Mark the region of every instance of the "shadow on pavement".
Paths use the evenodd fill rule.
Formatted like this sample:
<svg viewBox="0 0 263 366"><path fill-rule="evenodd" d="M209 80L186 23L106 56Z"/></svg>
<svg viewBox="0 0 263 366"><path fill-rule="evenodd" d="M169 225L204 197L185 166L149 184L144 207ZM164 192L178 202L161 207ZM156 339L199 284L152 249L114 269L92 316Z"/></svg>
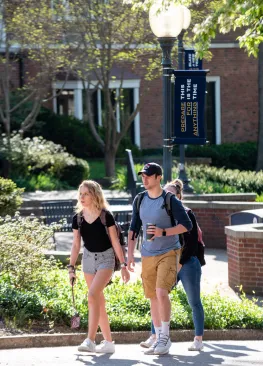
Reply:
<svg viewBox="0 0 263 366"><path fill-rule="evenodd" d="M211 366L223 364L228 364L227 359L236 359L239 357L244 357L248 355L248 352L260 352L259 350L234 344L224 344L215 342L213 343L205 344L205 350L201 352L192 352L188 355L174 355L172 350L170 354L159 356L147 356L142 353L140 359L116 359L114 355L107 355L81 354L83 353L76 354L76 361L78 361L84 365L90 365L94 364L98 365L129 366L142 366L155 365L170 366L178 364L206 366ZM147 361L143 359L147 357Z"/></svg>

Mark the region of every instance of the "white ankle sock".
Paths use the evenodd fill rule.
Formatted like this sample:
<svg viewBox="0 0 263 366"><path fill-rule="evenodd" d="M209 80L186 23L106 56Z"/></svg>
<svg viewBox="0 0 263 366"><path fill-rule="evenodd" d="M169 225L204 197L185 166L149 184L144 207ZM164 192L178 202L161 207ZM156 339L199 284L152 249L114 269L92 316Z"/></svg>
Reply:
<svg viewBox="0 0 263 366"><path fill-rule="evenodd" d="M162 330L162 327L156 327L155 325L154 329L155 328L156 335L156 339L158 339L160 334Z"/></svg>
<svg viewBox="0 0 263 366"><path fill-rule="evenodd" d="M162 334L169 336L169 332L170 322L163 322L162 320L162 325L161 330Z"/></svg>

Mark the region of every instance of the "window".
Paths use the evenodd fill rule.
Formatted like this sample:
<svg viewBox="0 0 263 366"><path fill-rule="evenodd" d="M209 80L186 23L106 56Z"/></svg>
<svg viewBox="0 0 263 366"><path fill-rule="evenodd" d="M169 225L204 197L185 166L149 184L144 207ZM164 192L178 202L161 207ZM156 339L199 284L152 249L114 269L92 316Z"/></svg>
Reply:
<svg viewBox="0 0 263 366"><path fill-rule="evenodd" d="M220 77L216 76L207 76L206 91L205 117L205 124L207 141L208 141L212 144L221 144L221 111L220 88Z"/></svg>
<svg viewBox="0 0 263 366"><path fill-rule="evenodd" d="M72 90L63 90L59 95L57 98L57 114L62 115L74 116L75 115L74 102L74 91Z"/></svg>
<svg viewBox="0 0 263 366"><path fill-rule="evenodd" d="M205 114L205 124L206 136L207 142L208 140L210 144L215 144L216 142L216 130L215 109L215 82L208 82L206 85L206 93Z"/></svg>

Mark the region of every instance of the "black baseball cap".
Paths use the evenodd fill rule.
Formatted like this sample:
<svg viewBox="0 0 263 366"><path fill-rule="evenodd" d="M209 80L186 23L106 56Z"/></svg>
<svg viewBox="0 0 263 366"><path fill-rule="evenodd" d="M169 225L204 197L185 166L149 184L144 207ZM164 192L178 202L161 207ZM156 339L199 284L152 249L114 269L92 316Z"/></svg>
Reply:
<svg viewBox="0 0 263 366"><path fill-rule="evenodd" d="M146 164L141 171L138 172L138 175L141 175L143 173L147 175L147 176L151 176L155 174L163 176L161 175L163 175L161 166L159 164L152 162L147 164Z"/></svg>

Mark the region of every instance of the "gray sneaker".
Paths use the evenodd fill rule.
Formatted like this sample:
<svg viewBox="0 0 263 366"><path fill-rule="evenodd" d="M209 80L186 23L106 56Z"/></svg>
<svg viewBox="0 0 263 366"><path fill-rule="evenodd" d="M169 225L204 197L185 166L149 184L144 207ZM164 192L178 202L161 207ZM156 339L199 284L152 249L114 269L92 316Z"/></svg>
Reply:
<svg viewBox="0 0 263 366"><path fill-rule="evenodd" d="M88 352L96 352L95 347L96 349L96 345L95 342L94 342L88 338L84 340L82 344L78 347L78 351L83 352L81 351Z"/></svg>
<svg viewBox="0 0 263 366"><path fill-rule="evenodd" d="M163 355L168 353L170 348L172 344L169 336L165 335L161 333L158 339L156 346L154 350L154 354L156 354Z"/></svg>
<svg viewBox="0 0 263 366"><path fill-rule="evenodd" d="M199 351L203 350L204 346L202 342L203 341L200 341L196 339L194 339L194 341L192 345L187 349L190 351Z"/></svg>
<svg viewBox="0 0 263 366"><path fill-rule="evenodd" d="M146 348L150 348L156 341L156 336L152 334L146 341L142 341L140 344L141 347Z"/></svg>
<svg viewBox="0 0 263 366"><path fill-rule="evenodd" d="M149 355L154 355L155 353L155 349L158 343L158 340L155 340L155 341L148 349L144 351L144 354Z"/></svg>

